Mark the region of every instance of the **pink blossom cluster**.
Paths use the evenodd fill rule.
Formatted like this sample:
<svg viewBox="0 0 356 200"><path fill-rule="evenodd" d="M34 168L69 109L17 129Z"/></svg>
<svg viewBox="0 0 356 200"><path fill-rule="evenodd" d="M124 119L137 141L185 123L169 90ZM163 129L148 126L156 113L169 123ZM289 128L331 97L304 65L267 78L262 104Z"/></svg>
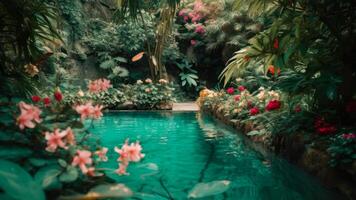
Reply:
<svg viewBox="0 0 356 200"><path fill-rule="evenodd" d="M20 101L19 106L21 114L20 115L16 120L16 122L20 129L23 130L25 127L30 128L34 128L36 124L34 123L41 123L42 121L42 119L40 117L41 112L42 112L38 107L28 104L21 102Z"/></svg>
<svg viewBox="0 0 356 200"><path fill-rule="evenodd" d="M66 130L60 131L60 129L56 129L52 132L45 132L45 138L47 141L47 145L46 150L50 152L54 152L56 151L58 147L65 149L69 149L68 148L67 144L74 145L76 144L74 133L70 127L69 126Z"/></svg>
<svg viewBox="0 0 356 200"><path fill-rule="evenodd" d="M103 78L102 79L98 79L93 81L90 81L88 85L88 90L92 93L97 93L108 90L108 89L112 87L111 83L109 82L111 81Z"/></svg>
<svg viewBox="0 0 356 200"><path fill-rule="evenodd" d="M73 159L72 164L72 166L79 166L79 167L83 174L92 175L94 174L95 169L92 165L93 163L92 154L90 151L84 150L77 150L76 154Z"/></svg>
<svg viewBox="0 0 356 200"><path fill-rule="evenodd" d="M101 105L97 105L93 106L91 102L88 102L88 103L81 105L79 105L75 106L75 111L81 115L81 120L85 120L86 118L99 119L103 116L102 112L103 106Z"/></svg>
<svg viewBox="0 0 356 200"><path fill-rule="evenodd" d="M140 146L139 142L129 144L128 140L127 139L123 145L122 145L121 149L117 147L115 147L115 151L119 154L119 158L117 160L119 163L119 167L115 172L120 175L126 175L128 174L126 170L130 162L139 162L145 155L141 153L142 149L141 144Z"/></svg>
<svg viewBox="0 0 356 200"><path fill-rule="evenodd" d="M78 166L82 173L87 175L90 176L100 176L103 174L97 173L96 174L96 170L94 166L93 165L93 157L92 159L93 153L87 150L77 150L76 154L73 158L72 162L72 166ZM99 160L100 161L104 162L108 161L108 159L106 155L108 151L108 148L104 147L99 150L95 151L94 154L98 156Z"/></svg>
<svg viewBox="0 0 356 200"><path fill-rule="evenodd" d="M201 11L204 7L204 5L202 1L200 0L196 0L194 4L194 6L193 10L183 9L179 11L178 16L183 17L183 19L186 23L190 19L192 23L195 23L201 20L204 17L200 14L201 12Z"/></svg>

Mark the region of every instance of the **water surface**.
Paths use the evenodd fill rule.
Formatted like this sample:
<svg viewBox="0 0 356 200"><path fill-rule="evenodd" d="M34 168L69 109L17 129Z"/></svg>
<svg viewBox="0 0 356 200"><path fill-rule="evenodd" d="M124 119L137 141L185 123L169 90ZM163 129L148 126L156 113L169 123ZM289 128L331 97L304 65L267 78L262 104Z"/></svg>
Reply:
<svg viewBox="0 0 356 200"><path fill-rule="evenodd" d="M121 112L117 113L109 113L101 120L94 123L93 131L97 133L103 145L109 147L109 162L103 164L102 167L111 168L117 168L117 154L113 150L113 146L121 146L126 137L133 141L140 140L146 156L140 163L130 164L128 171L130 176L119 176L115 174L108 175L119 182L124 183L136 193L134 199L150 199L154 200L167 199L188 199L189 192L199 183L214 183L223 181L230 182L229 187L214 186L207 191L202 188L195 192L204 195L217 189L217 194L206 196L199 199L224 200L298 200L335 199L332 193L323 188L319 183L309 176L287 162L271 155L263 155L250 147L244 137L234 133L228 128L218 123L211 118L206 116L202 117L199 113L189 112Z"/></svg>

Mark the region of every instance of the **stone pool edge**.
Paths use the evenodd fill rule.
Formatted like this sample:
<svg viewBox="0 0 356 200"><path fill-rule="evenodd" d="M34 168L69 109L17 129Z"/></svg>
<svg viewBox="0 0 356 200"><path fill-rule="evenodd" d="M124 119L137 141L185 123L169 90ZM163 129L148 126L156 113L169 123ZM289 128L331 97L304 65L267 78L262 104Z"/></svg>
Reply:
<svg viewBox="0 0 356 200"><path fill-rule="evenodd" d="M265 148L283 157L303 170L316 177L322 184L328 188L333 189L343 195L348 199L356 199L356 192L353 188L356 184L356 180L353 178L356 174L356 163L354 162L351 169L341 169L331 168L328 164L330 158L325 149L321 148L318 148L307 143L302 136L302 133L297 133L287 137L274 140L268 135L260 135L250 136L246 134L253 130L258 130L258 127L251 123L242 123L237 120L231 120L225 113L224 109L220 108L214 108L200 107L200 112L210 115L225 124L232 127L239 132L243 134L253 142L261 145Z"/></svg>

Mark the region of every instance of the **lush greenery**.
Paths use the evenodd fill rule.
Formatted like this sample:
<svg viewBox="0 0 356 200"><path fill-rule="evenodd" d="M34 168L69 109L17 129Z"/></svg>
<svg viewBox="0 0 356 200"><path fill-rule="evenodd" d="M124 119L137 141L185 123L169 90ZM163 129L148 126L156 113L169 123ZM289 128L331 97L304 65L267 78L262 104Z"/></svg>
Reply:
<svg viewBox="0 0 356 200"><path fill-rule="evenodd" d="M106 150L95 142L87 130L85 119L100 119L103 109L171 109L174 101L196 96L201 90L198 102L204 108L222 111L230 120L254 127L249 136L264 136L281 147L284 138L301 134L306 145L314 145L328 153L331 166L341 170L355 166L356 120L356 86L355 55L356 49L355 24L356 6L353 0L326 0L322 1L302 0L192 0L185 1L173 0L136 1L126 0L80 0L13 0L0 2L0 115L0 198L27 199L44 199L79 193L87 197L94 191L101 195L107 192L107 187L99 184L113 182L105 176L105 170L95 169ZM117 190L105 197L123 197L130 194L121 184ZM128 160L116 172L123 176L128 165ZM83 155L87 161L78 168L77 157ZM121 153L128 145L124 143L123 147L116 150ZM137 150L142 147L135 143ZM202 89L208 87L216 90Z"/></svg>

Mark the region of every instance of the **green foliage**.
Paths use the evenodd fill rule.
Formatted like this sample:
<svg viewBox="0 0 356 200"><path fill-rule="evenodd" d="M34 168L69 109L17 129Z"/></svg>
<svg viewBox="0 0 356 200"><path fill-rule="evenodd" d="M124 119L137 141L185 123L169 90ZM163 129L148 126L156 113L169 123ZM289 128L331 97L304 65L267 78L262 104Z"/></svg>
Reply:
<svg viewBox="0 0 356 200"><path fill-rule="evenodd" d="M132 96L130 97L133 102L137 107L139 109L161 109L163 105L163 107L168 106L167 109L170 108L174 100L173 96L173 92L174 88L171 84L164 80L165 81L160 80L160 82L156 83L151 83L150 79L146 79L144 83L141 83L141 81L139 81L135 84L128 88L128 89L132 91Z"/></svg>
<svg viewBox="0 0 356 200"><path fill-rule="evenodd" d="M332 158L330 162L330 165L335 167L336 166L344 166L348 164L352 164L356 159L356 138L354 133L350 132L351 133L348 133L336 135L330 138L330 143L331 143L328 149L328 151L330 154ZM350 138L345 137L349 134L352 135L352 133L354 137Z"/></svg>
<svg viewBox="0 0 356 200"><path fill-rule="evenodd" d="M37 200L44 200L45 196L40 184L34 181L30 174L23 169L22 167L15 163L0 159L0 189L2 189L7 197L10 198L22 200L30 199Z"/></svg>
<svg viewBox="0 0 356 200"><path fill-rule="evenodd" d="M73 105L79 103L83 103L89 101L89 100L94 102L93 103L102 105L109 109L116 109L122 105L127 99L127 98L123 92L119 90L114 88L111 88L106 91L105 91L98 93L83 92L80 90L76 90L68 91L64 92L63 96L65 97L63 101L67 104L69 105Z"/></svg>
<svg viewBox="0 0 356 200"><path fill-rule="evenodd" d="M10 97L17 96L25 96L34 91L38 83L38 80L32 77L38 75L38 67L36 66L42 59L44 53L42 50L45 45L54 41L59 42L60 38L57 32L55 24L57 19L56 8L40 0L29 1L25 0L15 0L13 1L0 1L0 16L2 16L0 22L0 69L0 79L3 81L0 87L1 95ZM33 67L25 68L26 65Z"/></svg>
<svg viewBox="0 0 356 200"><path fill-rule="evenodd" d="M332 106L339 111L342 109L342 104L350 100L355 93L355 89L349 87L348 85L355 85L355 79L350 75L356 71L351 67L355 62L350 53L355 51L353 47L349 48L345 48L346 43L353 44L356 42L353 31L347 27L352 26L356 21L351 17L354 12L346 8L352 5L351 1L325 1L321 2L305 1L282 1L274 2L254 0L246 1L235 0L239 7L243 4L249 8L248 12L251 16L262 15L269 18L269 23L264 31L249 40L249 46L236 52L221 75L224 80L225 85L235 77L241 76L246 69L253 68L266 72L270 65L280 69L287 74L278 80L285 89L291 89L290 93L298 93L302 92L307 95L313 95L319 106L328 106L338 104L341 106Z"/></svg>
<svg viewBox="0 0 356 200"><path fill-rule="evenodd" d="M181 80L181 84L182 86L186 86L190 87L192 86L196 87L198 79L197 72L196 70L192 69L192 65L186 60L183 60L182 63L176 63L178 68L182 71L181 72L179 75Z"/></svg>
<svg viewBox="0 0 356 200"><path fill-rule="evenodd" d="M69 35L69 41L74 42L79 39L84 35L85 23L84 24L85 20L83 13L82 7L82 3L80 1L64 0L59 0L57 1L60 12L62 16L69 25L70 26Z"/></svg>

